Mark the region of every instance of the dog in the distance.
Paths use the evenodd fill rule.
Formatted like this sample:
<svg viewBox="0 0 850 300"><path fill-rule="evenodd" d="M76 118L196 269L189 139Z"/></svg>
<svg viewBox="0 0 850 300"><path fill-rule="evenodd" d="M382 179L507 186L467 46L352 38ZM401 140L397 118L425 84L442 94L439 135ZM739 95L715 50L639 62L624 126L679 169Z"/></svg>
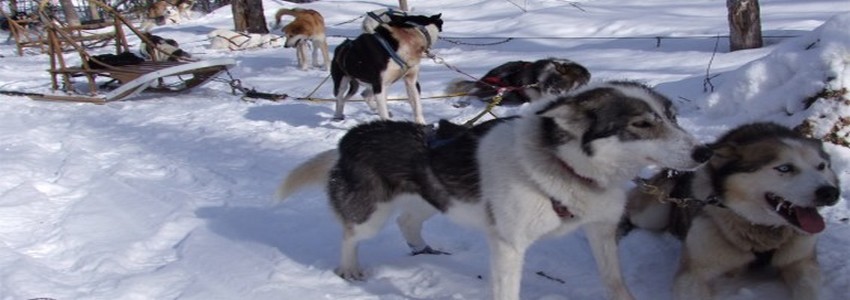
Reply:
<svg viewBox="0 0 850 300"><path fill-rule="evenodd" d="M390 23L390 15L394 15L398 17L405 17L409 14L406 12L401 10L390 8L385 8L367 12L363 18L364 19L361 25L363 33L374 33L376 28L382 24Z"/></svg>
<svg viewBox="0 0 850 300"><path fill-rule="evenodd" d="M148 60L157 62L174 61L186 60L192 58L191 54L180 49L178 42L176 40L164 38L160 36L145 32L144 35L146 39L150 41L150 43L143 40L140 49L140 53Z"/></svg>
<svg viewBox="0 0 850 300"><path fill-rule="evenodd" d="M674 283L674 298L682 300L712 299L711 285L721 276L751 270L776 270L790 289L792 298L797 300L817 299L821 281L821 273L816 257L817 234L825 229L825 223L818 211L820 207L833 205L839 200L840 192L837 177L831 167L830 159L819 140L807 138L785 127L772 123L754 123L735 128L710 145L716 154L706 164L692 172L661 172L644 183L651 188L637 188L630 192L627 213L629 222L637 227L655 230L668 230L685 241ZM672 204L670 199L692 202L683 207Z"/></svg>
<svg viewBox="0 0 850 300"><path fill-rule="evenodd" d="M227 49L232 51L259 48L274 48L283 46L284 41L283 37L272 34L241 33L227 29L215 29L208 34L210 41L210 48L215 49Z"/></svg>
<svg viewBox="0 0 850 300"><path fill-rule="evenodd" d="M281 28L286 39L283 46L287 48L295 47L297 59L299 66L302 70L307 70L308 66L307 57L307 52L309 47L308 43L311 43L313 48L312 57L313 66L321 67L325 70L329 69L330 62L328 46L326 38L324 18L319 12L311 9L306 9L298 8L288 9L282 8L277 11L275 17L275 24L274 28L280 28L281 24L281 18L285 15L293 16L294 20ZM318 54L320 50L323 57L323 64L318 64Z"/></svg>
<svg viewBox="0 0 850 300"><path fill-rule="evenodd" d="M626 205L625 184L647 165L675 168L693 168L710 158L711 152L677 124L670 100L645 86L634 82L608 82L581 89L572 94L537 103L515 118L493 121L468 129L442 122L435 132L431 127L411 122L382 120L356 126L343 136L337 148L323 152L295 168L281 184L278 195L283 199L309 184L326 184L331 206L343 227L341 262L335 273L346 279L364 279L364 274L358 263L357 244L376 234L396 207L403 207L397 223L413 253L438 253L423 240L420 232L424 221L439 211L459 223L481 228L487 233L490 244L493 299L519 299L523 262L526 249L540 238L568 233L584 226L604 283L614 299L633 299L621 276L615 231Z"/></svg>
<svg viewBox="0 0 850 300"><path fill-rule="evenodd" d="M141 27L142 31L149 31L156 25L162 26L160 25L179 23L181 19L180 13L177 7L165 0L158 0L148 6L143 15L143 19Z"/></svg>
<svg viewBox="0 0 850 300"><path fill-rule="evenodd" d="M447 87L446 92L450 94L464 94L472 98L476 98L489 103L499 93L499 89L504 89L500 104L517 105L539 99L543 97L562 94L568 92L588 83L591 78L590 72L583 66L576 62L566 59L548 58L535 61L511 61L498 66L491 70L477 81L465 80L456 80Z"/></svg>
<svg viewBox="0 0 850 300"><path fill-rule="evenodd" d="M169 3L177 9L179 18L191 19L191 11L194 6L195 2L194 0L168 0Z"/></svg>
<svg viewBox="0 0 850 300"><path fill-rule="evenodd" d="M366 88L363 94L366 101L378 114L382 119L390 119L387 104L387 91L391 84L403 78L414 120L421 125L425 123L419 94L420 90L418 82L419 66L422 56L437 40L443 24L440 14L429 16L412 15L404 17L390 15L391 22L377 26L373 34L365 33L352 40L347 40L336 47L331 65L331 71L336 99L336 107L334 119L340 120L344 119L344 104L359 90L359 85L363 84Z"/></svg>

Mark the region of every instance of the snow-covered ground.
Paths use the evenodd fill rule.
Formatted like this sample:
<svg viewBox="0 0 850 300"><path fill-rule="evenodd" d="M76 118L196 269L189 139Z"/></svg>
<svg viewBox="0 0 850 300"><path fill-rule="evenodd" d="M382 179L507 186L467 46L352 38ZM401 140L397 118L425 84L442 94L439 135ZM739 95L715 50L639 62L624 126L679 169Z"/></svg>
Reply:
<svg viewBox="0 0 850 300"><path fill-rule="evenodd" d="M246 102L231 94L228 84L217 81L178 95L147 94L143 99L101 105L34 101L21 97L0 95L0 299L485 299L488 293L488 250L482 234L437 217L426 223L425 238L451 256L411 256L394 225L361 245L362 262L370 275L366 282L346 282L335 275L341 231L320 188L305 191L278 205L272 197L279 181L293 166L321 151L332 148L348 127L376 118L361 101L347 105L347 120L332 123L332 102L296 100ZM655 86L679 105L681 124L707 142L737 124L766 119L794 126L804 117L823 115L826 122L848 113L823 103L805 112L798 101L826 87L836 90L850 87L850 6L847 0L761 0L761 14L766 43L765 48L728 53L727 39L715 37L728 34L725 0L578 0L495 1L412 0L412 11L423 14L443 13L445 39L436 44L432 51L447 63L477 77L502 62L553 57L569 58L587 66L595 80L622 79L638 80ZM217 28L233 28L229 6L205 16L152 30L156 34L177 40L197 58L233 57L238 63L230 72L249 88L304 98L328 75L319 69L298 70L293 49L276 48L234 52L208 49L207 33ZM580 233L539 242L528 253L522 286L523 299L601 299L605 294L584 236ZM638 299L668 299L680 244L671 236L635 231L620 243L627 283ZM850 149L828 146L845 193L837 206L824 209L827 225L817 248L824 275L823 299L846 299L850 293L848 204ZM13 44L0 44L0 90L49 93L48 58L41 53L17 57ZM359 21L347 22L368 11L398 3L394 0L366 1L324 0L298 6L320 10L327 20L331 48L359 31ZM725 282L719 288L722 299L787 299L788 291L774 278L750 278ZM466 121L485 107L480 102L460 109L453 106L457 99L428 99L424 105L427 121ZM428 59L422 65L421 81L423 97L440 96L448 82L464 76ZM396 118L410 119L410 106L397 100L389 107ZM269 22L277 8L295 6L287 1L264 1ZM331 98L331 83L324 83L313 96ZM523 108L499 107L495 114L507 116ZM392 87L390 96L403 97L402 83ZM716 91L703 92L707 72Z"/></svg>

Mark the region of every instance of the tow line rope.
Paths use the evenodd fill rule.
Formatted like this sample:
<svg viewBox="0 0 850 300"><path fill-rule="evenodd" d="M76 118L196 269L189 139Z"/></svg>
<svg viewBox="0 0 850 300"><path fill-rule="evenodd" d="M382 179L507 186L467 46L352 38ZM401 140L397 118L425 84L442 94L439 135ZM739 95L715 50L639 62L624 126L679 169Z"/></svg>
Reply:
<svg viewBox="0 0 850 300"><path fill-rule="evenodd" d="M225 70L229 79L217 81L228 83L231 89L231 94L236 95L241 92L243 95L241 99L244 101L253 102L253 99L263 99L278 102L286 99L305 100L317 102L324 101L336 101L336 99L322 98L316 98L312 96L330 77L330 75L326 76L306 97L292 97L286 94L260 92L253 88L247 88L242 85L242 81L233 77L229 70ZM477 78L448 63L442 58L428 51L425 52L427 57L432 59L435 63L443 65L455 72L470 78L474 81L485 85L497 91L497 93L482 111L471 119L465 122L463 126L471 127L480 119L485 115L489 114L495 118L499 117L491 111L501 103L505 93L518 90L522 90L526 88L537 87L537 83L521 86L505 87L497 86ZM458 97L467 95L465 92L445 95L425 97L421 97L421 99L440 99ZM388 98L389 101L407 100L406 96L401 98Z"/></svg>

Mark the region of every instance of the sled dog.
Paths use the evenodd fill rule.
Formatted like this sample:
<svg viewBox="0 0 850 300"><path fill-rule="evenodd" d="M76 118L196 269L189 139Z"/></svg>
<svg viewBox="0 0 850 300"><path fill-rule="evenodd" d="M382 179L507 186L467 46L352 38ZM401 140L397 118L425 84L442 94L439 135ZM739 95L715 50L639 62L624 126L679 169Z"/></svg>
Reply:
<svg viewBox="0 0 850 300"><path fill-rule="evenodd" d="M541 101L516 118L492 121L464 130L443 122L433 133L431 127L411 122L381 120L355 126L339 141L338 148L323 152L295 168L282 183L278 195L283 199L310 183L326 183L331 206L343 227L340 267L335 272L345 279L363 280L364 274L358 263L357 244L377 233L398 203L406 203L398 219L398 225L413 253L442 253L425 243L420 233L423 222L439 210L459 223L481 228L488 236L491 253L491 282L493 299L519 299L523 260L528 247L541 237L565 234L584 226L603 281L614 299L633 299L620 273L616 235L617 225L625 209L626 193L622 186L648 164L674 168L693 168L711 156L710 150L677 125L671 103L667 98L638 83L609 81L548 101ZM414 200L401 195L419 195Z"/></svg>
<svg viewBox="0 0 850 300"><path fill-rule="evenodd" d="M155 25L164 25L170 23L180 23L180 13L177 7L164 0L159 0L151 4L144 13L141 29L146 32L151 30Z"/></svg>
<svg viewBox="0 0 850 300"><path fill-rule="evenodd" d="M191 11L195 3L195 0L169 0L168 2L177 9L179 19L180 18L191 19ZM178 18L178 22L180 21Z"/></svg>
<svg viewBox="0 0 850 300"><path fill-rule="evenodd" d="M152 43L141 42L140 52L147 60L159 62L170 61L177 61L185 59L191 59L192 55L179 48L179 45L177 41L173 39L167 39L160 36L145 32L144 35Z"/></svg>
<svg viewBox="0 0 850 300"><path fill-rule="evenodd" d="M442 23L441 14L429 16L413 16L401 17L390 15L391 21L376 28L374 34L365 33L352 40L347 40L336 47L331 65L331 71L336 99L335 119L339 120L344 119L344 105L357 91L360 84L366 85L366 89L363 94L366 101L384 119L391 118L387 109L387 90L391 84L403 77L415 121L421 124L425 123L420 100L418 78L420 60L424 54L438 38L438 33L442 31Z"/></svg>
<svg viewBox="0 0 850 300"><path fill-rule="evenodd" d="M299 8L287 9L283 8L278 10L275 16L275 28L281 27L281 18L285 15L293 16L294 20L287 25L283 26L282 31L286 39L283 46L287 48L295 47L297 59L299 66L302 70L307 70L308 66L307 58L307 54L309 46L307 43L311 43L313 48L312 57L313 66L320 67L328 71L330 62L328 46L325 33L325 25L323 16L317 11L310 9L303 9ZM323 63L319 65L318 60L319 51L321 51L323 58Z"/></svg>
<svg viewBox="0 0 850 300"><path fill-rule="evenodd" d="M361 25L362 29L364 33L375 33L375 29L382 24L390 23L390 15L394 15L400 17L405 17L408 15L407 12L391 8L385 8L367 12Z"/></svg>
<svg viewBox="0 0 850 300"><path fill-rule="evenodd" d="M831 168L830 159L819 140L807 138L785 127L772 123L752 123L732 130L710 145L715 154L707 163L692 172L661 172L646 183L652 189L635 189L629 193L628 220L637 227L658 230L668 230L685 241L674 283L674 295L676 299L711 299L711 282L722 275L768 266L775 268L790 288L793 299L819 299L820 272L816 257L817 234L825 229L825 223L818 211L818 207L834 205L839 199L840 194L837 176ZM694 202L682 208L669 203L669 199Z"/></svg>
<svg viewBox="0 0 850 300"><path fill-rule="evenodd" d="M499 89L503 89L502 98L500 104L516 105L536 100L547 96L563 94L588 83L591 78L590 72L583 66L571 60L555 58L548 58L535 61L511 61L498 66L490 71L477 81L465 80L456 80L449 85L446 92L450 94L464 93L470 97L489 102L499 93Z"/></svg>
<svg viewBox="0 0 850 300"><path fill-rule="evenodd" d="M226 29L215 29L208 34L210 41L210 48L215 49L227 49L233 51L240 50L244 50L256 48L273 48L283 46L284 38L273 34L264 34L242 33Z"/></svg>

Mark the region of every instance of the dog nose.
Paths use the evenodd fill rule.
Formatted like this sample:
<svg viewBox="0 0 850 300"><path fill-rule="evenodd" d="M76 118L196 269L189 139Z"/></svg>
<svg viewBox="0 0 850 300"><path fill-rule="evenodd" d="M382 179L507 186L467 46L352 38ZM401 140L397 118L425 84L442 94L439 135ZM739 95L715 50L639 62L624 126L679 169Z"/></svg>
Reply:
<svg viewBox="0 0 850 300"><path fill-rule="evenodd" d="M823 186L819 188L815 191L816 199L816 204L819 206L831 206L837 203L840 193L839 189L833 186Z"/></svg>
<svg viewBox="0 0 850 300"><path fill-rule="evenodd" d="M713 150L709 147L704 145L702 145L695 148L692 154L692 159L697 162L702 163L707 161L711 158L713 154Z"/></svg>

